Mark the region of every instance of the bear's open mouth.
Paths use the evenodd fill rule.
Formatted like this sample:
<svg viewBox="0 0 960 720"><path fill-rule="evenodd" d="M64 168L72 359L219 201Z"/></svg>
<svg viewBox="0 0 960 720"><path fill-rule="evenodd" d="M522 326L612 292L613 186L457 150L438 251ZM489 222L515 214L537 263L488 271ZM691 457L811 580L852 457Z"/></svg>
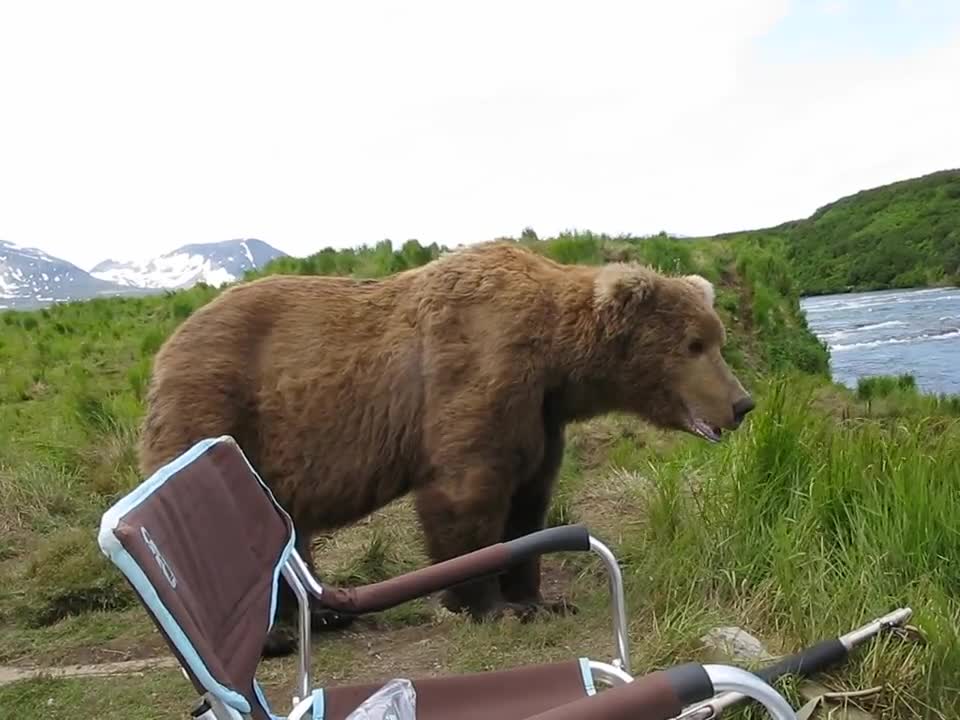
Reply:
<svg viewBox="0 0 960 720"><path fill-rule="evenodd" d="M721 441L722 431L719 427L714 426L701 419L695 417L690 420L689 427L692 433L701 437L713 443L717 443Z"/></svg>

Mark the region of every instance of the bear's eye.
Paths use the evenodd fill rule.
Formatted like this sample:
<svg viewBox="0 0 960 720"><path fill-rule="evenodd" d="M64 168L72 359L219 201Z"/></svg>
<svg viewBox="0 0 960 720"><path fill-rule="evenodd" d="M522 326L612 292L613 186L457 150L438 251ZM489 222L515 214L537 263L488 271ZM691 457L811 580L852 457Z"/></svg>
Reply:
<svg viewBox="0 0 960 720"><path fill-rule="evenodd" d="M704 345L703 341L699 340L693 340L689 345L689 350L693 355L701 354L704 350Z"/></svg>

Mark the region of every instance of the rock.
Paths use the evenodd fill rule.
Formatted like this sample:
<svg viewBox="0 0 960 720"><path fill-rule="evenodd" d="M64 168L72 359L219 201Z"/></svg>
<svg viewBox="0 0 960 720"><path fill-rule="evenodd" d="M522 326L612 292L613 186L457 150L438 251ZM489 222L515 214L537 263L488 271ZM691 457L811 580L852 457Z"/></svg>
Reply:
<svg viewBox="0 0 960 720"><path fill-rule="evenodd" d="M761 641L742 628L734 626L722 626L711 629L699 639L704 643L706 653L703 662L730 664L747 668L755 667L779 659L768 651ZM853 698L866 695L881 688L847 693L832 692L815 681L805 679L800 681L797 688L800 694L807 702L797 710L798 720L815 720L828 717L832 720L876 720L875 716L854 706L851 701L844 703L844 695Z"/></svg>
<svg viewBox="0 0 960 720"><path fill-rule="evenodd" d="M724 626L714 628L699 639L705 644L709 657L705 662L727 663L737 665L751 665L770 661L775 659L760 641L745 630L735 626Z"/></svg>

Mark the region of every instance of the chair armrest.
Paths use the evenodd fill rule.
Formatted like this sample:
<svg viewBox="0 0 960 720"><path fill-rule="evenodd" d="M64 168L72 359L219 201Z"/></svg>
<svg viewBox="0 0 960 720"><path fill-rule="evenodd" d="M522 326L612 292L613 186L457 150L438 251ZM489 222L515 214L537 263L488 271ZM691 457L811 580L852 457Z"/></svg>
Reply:
<svg viewBox="0 0 960 720"><path fill-rule="evenodd" d="M308 694L303 699L296 703L290 713L283 720L304 720L304 718L312 717L313 712L318 694L318 690L314 690Z"/></svg>
<svg viewBox="0 0 960 720"><path fill-rule="evenodd" d="M754 674L733 666L690 662L649 673L630 682L530 717L525 720L660 720L670 720L681 715L685 708L714 696L718 692L729 691L740 692L761 704L773 720L797 720L796 714L780 693ZM688 715L684 713L683 717L713 717L713 715Z"/></svg>
<svg viewBox="0 0 960 720"><path fill-rule="evenodd" d="M627 683L530 717L525 720L637 720L668 720L679 715L687 704L713 696L714 688L702 665L690 663L648 673Z"/></svg>
<svg viewBox="0 0 960 720"><path fill-rule="evenodd" d="M503 572L517 563L535 556L556 552L591 551L591 536L583 525L570 525L544 529L512 540L485 547L475 551L376 583L352 588L342 588L321 583L320 604L329 609L348 614L360 614L384 610L463 582Z"/></svg>

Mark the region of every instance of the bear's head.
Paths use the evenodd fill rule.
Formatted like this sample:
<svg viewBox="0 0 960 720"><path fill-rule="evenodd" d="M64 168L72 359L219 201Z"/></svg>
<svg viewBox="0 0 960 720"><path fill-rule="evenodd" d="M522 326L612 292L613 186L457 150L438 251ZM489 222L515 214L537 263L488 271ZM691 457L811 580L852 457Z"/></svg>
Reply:
<svg viewBox="0 0 960 720"><path fill-rule="evenodd" d="M698 275L674 277L664 275L644 266L624 263L613 263L600 268L594 280L594 303L602 339L603 384L608 404L616 409L636 413L661 428L685 431L713 442L719 441L723 431L736 429L754 406L754 402L723 358L722 350L726 340L725 328L714 307L714 288L709 281Z"/></svg>

